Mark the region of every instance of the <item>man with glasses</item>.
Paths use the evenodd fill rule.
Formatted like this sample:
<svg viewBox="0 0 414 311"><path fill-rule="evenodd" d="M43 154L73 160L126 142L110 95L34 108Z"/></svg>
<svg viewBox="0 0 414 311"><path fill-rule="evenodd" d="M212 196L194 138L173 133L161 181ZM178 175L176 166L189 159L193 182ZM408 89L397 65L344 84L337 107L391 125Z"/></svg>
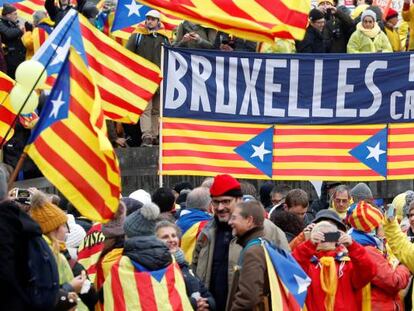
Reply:
<svg viewBox="0 0 414 311"><path fill-rule="evenodd" d="M351 201L351 197L349 188L344 185L340 185L335 188L335 191L332 196L331 203L331 209L337 213L342 220L346 219L346 214L348 210Z"/></svg>
<svg viewBox="0 0 414 311"><path fill-rule="evenodd" d="M216 310L225 310L228 298L228 291L231 286L233 278L234 268L237 264L241 250L241 246L236 243L236 239L232 235L232 228L228 223L236 205L242 201L243 194L241 190L240 183L230 175L225 174L216 176L210 189L211 201L214 217L205 227L198 237L193 256L193 270L209 289L216 301ZM281 230L268 220L266 219L264 223L264 234L266 238L281 248L289 249L285 234Z"/></svg>

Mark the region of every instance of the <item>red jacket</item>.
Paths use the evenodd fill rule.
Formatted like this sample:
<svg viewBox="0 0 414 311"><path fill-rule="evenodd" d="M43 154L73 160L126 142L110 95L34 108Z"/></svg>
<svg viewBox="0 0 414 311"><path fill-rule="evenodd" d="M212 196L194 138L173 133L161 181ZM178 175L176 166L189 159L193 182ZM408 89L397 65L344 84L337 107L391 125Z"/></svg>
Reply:
<svg viewBox="0 0 414 311"><path fill-rule="evenodd" d="M377 275L371 280L371 291L372 311L377 311L387 310L391 311L396 310L403 310L399 296L399 291L405 288L408 284L410 279L411 273L404 265L399 265L395 270L379 250L372 246L366 246L365 248L373 261L376 265L377 269Z"/></svg>
<svg viewBox="0 0 414 311"><path fill-rule="evenodd" d="M364 247L354 241L348 248L348 255L350 261L341 260L336 261L336 265L338 273L338 286L335 299L335 311L361 310L362 303L361 289L365 286L372 280L376 273L376 266L371 260L367 252ZM308 311L325 311L324 301L325 294L321 287L320 276L320 265L317 259L326 256L336 256L339 251L317 251L315 245L309 240L299 245L294 249L292 254L308 275L311 278L312 282L308 289L306 301L306 306Z"/></svg>

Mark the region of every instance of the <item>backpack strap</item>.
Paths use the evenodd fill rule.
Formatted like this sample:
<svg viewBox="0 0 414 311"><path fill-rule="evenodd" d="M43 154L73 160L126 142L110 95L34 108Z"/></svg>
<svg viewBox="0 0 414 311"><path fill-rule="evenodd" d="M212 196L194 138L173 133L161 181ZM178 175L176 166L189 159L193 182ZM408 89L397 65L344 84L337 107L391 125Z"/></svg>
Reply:
<svg viewBox="0 0 414 311"><path fill-rule="evenodd" d="M255 245L261 244L264 240L261 238L257 238L250 240L247 244L243 249L240 254L240 256L238 262L238 266L241 267L243 262L245 252L251 247Z"/></svg>
<svg viewBox="0 0 414 311"><path fill-rule="evenodd" d="M142 34L138 33L137 34L135 40L135 53L137 53L142 37Z"/></svg>

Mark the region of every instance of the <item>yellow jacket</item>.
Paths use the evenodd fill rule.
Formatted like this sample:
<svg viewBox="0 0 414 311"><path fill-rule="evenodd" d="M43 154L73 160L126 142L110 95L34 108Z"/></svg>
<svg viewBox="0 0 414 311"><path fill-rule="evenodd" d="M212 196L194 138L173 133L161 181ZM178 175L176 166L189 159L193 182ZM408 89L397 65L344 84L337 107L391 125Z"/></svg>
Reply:
<svg viewBox="0 0 414 311"><path fill-rule="evenodd" d="M395 29L391 29L387 27L385 27L385 32L391 45L394 52L399 52L404 51L404 50L401 44L400 36L397 30Z"/></svg>
<svg viewBox="0 0 414 311"><path fill-rule="evenodd" d="M275 42L272 44L267 43L263 43L261 44L259 52L264 53L295 53L296 49L294 40L288 39L275 39Z"/></svg>
<svg viewBox="0 0 414 311"><path fill-rule="evenodd" d="M410 30L409 43L409 50L414 50L414 6L410 4L409 10L404 10L403 8L402 14L403 20L407 22Z"/></svg>
<svg viewBox="0 0 414 311"><path fill-rule="evenodd" d="M402 232L396 219L390 223L387 219L384 224L384 230L387 240L387 242L394 256L412 272L414 272L414 244L410 242L407 238L406 234Z"/></svg>
<svg viewBox="0 0 414 311"><path fill-rule="evenodd" d="M366 53L387 52L391 52L393 51L390 43L388 39L386 34L380 30L378 26L376 25L378 33L376 34L375 38L371 39L360 30L359 30L362 26L360 22L357 26L357 30L352 34L349 40L347 47L347 53Z"/></svg>

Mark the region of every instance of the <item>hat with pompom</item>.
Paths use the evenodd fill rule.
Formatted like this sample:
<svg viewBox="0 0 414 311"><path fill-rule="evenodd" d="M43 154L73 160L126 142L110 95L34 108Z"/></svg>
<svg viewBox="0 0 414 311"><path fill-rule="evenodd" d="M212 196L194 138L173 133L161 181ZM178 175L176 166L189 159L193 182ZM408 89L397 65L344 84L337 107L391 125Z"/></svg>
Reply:
<svg viewBox="0 0 414 311"><path fill-rule="evenodd" d="M364 201L360 201L356 206L348 219L348 223L354 228L360 231L368 233L379 227L383 221L383 216L381 212L375 207L368 203Z"/></svg>
<svg viewBox="0 0 414 311"><path fill-rule="evenodd" d="M35 191L32 195L31 200L31 205L30 214L33 219L40 225L43 234L47 234L57 229L62 225L66 223L68 219L66 214L58 207L50 202L48 197L43 192L39 191Z"/></svg>
<svg viewBox="0 0 414 311"><path fill-rule="evenodd" d="M146 203L138 210L129 215L126 219L124 225L124 229L125 235L129 238L140 236L149 236L154 235L155 231L155 227L157 219L160 213L159 207L153 203Z"/></svg>

